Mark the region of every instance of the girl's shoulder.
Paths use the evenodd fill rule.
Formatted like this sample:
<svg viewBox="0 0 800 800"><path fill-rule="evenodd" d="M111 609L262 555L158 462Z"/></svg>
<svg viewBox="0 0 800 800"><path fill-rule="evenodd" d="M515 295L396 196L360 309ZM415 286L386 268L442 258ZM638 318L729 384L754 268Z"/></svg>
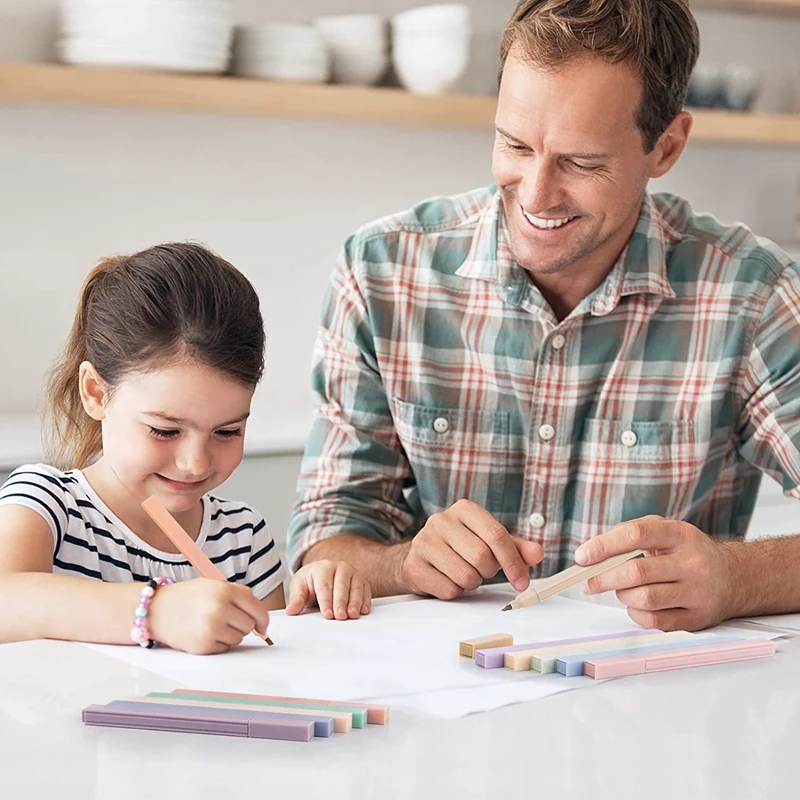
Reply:
<svg viewBox="0 0 800 800"><path fill-rule="evenodd" d="M221 498L215 495L208 494L205 498L209 505L209 519L213 528L239 528L244 527L263 526L264 522L262 515L252 507L243 502Z"/></svg>
<svg viewBox="0 0 800 800"><path fill-rule="evenodd" d="M50 465L42 463L33 463L23 465L12 471L0 489L0 498L31 489L36 489L44 491L55 498L62 499L66 496L75 496L81 493L80 485L74 470L64 471Z"/></svg>

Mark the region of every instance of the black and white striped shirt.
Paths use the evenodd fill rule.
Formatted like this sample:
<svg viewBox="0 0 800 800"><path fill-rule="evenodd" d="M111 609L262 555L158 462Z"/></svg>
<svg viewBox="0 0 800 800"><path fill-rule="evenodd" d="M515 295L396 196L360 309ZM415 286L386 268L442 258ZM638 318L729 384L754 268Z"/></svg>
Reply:
<svg viewBox="0 0 800 800"><path fill-rule="evenodd" d="M44 464L29 464L14 471L0 490L0 505L14 504L27 507L40 514L50 526L54 539L53 572L62 574L99 579L110 582L134 582L162 576L180 581L198 577L196 571L182 555L157 550L142 540L111 511L94 491L80 470L62 471ZM285 572L277 548L263 518L254 510L244 504L207 495L203 499L203 517L197 543L229 581L247 584L258 598L265 597L284 580Z"/></svg>

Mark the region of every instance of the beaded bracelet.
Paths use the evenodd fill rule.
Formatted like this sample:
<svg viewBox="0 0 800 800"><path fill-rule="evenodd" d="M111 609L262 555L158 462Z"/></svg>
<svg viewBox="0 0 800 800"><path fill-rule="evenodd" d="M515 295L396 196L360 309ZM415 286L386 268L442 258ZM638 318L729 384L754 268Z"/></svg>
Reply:
<svg viewBox="0 0 800 800"><path fill-rule="evenodd" d="M135 611L134 625L130 633L131 640L142 647L149 649L154 647L156 642L151 639L147 620L150 605L157 589L161 586L173 583L172 579L164 577L156 579L149 579L142 590L138 606Z"/></svg>

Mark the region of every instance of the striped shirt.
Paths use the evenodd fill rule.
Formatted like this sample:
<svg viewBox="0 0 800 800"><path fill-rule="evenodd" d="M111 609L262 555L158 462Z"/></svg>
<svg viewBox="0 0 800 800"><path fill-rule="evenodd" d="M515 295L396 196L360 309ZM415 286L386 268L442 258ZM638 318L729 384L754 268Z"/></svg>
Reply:
<svg viewBox="0 0 800 800"><path fill-rule="evenodd" d="M800 270L788 255L741 224L724 226L711 216L695 214L687 202L673 195L645 195L634 234L603 282L560 322L527 273L514 260L499 194L492 187L457 196L433 199L362 228L346 241L329 286L315 349L312 385L317 413L305 455L289 532L289 560L295 568L310 545L347 531L387 544L410 539L431 515L466 497L484 507L514 535L542 543L546 557L532 575L545 577L572 563L575 547L620 522L652 514L690 522L716 538L738 538L746 534L763 472L780 481L787 496L800 497Z"/></svg>
<svg viewBox="0 0 800 800"><path fill-rule="evenodd" d="M111 511L92 488L80 470L64 472L44 464L22 466L12 473L0 490L0 505L22 505L38 513L49 524L53 537L53 573L120 583L146 580L162 576L181 581L198 577L196 571L182 555L157 550L141 539ZM260 600L282 583L285 572L274 541L262 517L246 505L206 495L203 499L203 518L196 542L229 581L245 583Z"/></svg>

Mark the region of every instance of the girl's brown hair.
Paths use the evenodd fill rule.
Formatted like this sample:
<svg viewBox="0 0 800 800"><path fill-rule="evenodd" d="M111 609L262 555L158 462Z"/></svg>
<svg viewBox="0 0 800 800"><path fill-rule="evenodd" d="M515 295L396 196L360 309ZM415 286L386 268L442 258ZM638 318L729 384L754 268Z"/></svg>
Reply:
<svg viewBox="0 0 800 800"><path fill-rule="evenodd" d="M681 110L685 101L690 77L699 54L699 31L687 0L520 0L504 32L501 45L501 71L512 49L535 67L556 69L571 59L592 53L611 63L629 62L641 77L643 90L636 123L642 134L645 151L649 153L670 123Z"/></svg>
<svg viewBox="0 0 800 800"><path fill-rule="evenodd" d="M83 361L91 362L111 394L125 376L189 358L222 372L243 385L255 388L263 373L265 336L258 297L251 283L229 263L197 243L166 243L130 255L105 258L92 270L83 283L74 320L65 348L50 375L48 398L53 463L63 466L83 468L102 451L101 426L84 412L79 389L79 367Z"/></svg>

